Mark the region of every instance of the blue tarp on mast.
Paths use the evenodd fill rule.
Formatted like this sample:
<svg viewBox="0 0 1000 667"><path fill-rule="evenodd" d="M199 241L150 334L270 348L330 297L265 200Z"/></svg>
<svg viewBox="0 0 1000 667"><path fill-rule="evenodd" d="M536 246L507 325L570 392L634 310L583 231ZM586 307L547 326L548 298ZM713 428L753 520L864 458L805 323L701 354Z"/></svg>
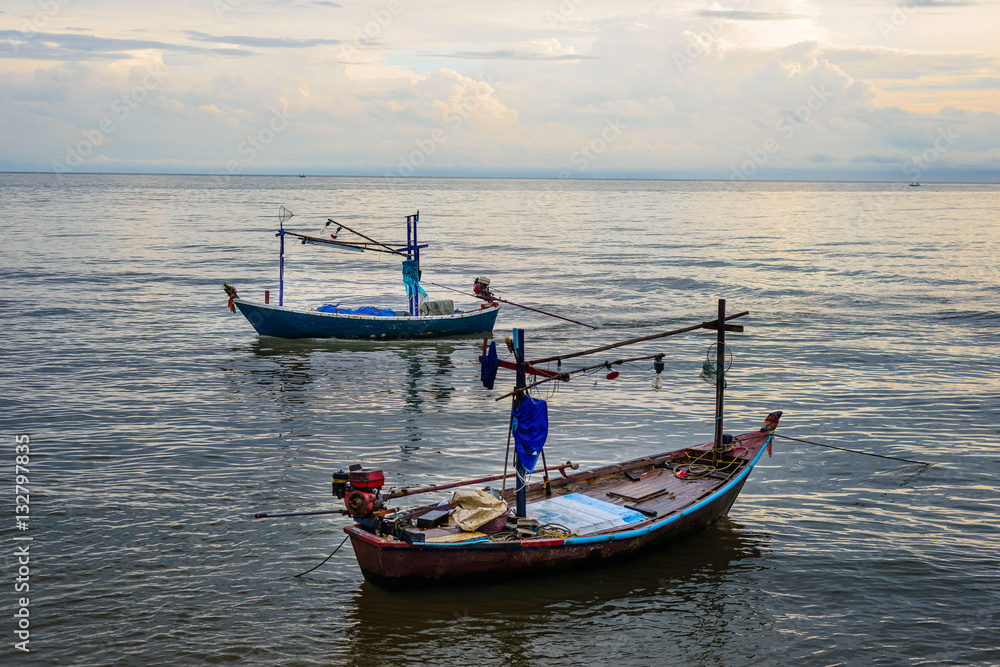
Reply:
<svg viewBox="0 0 1000 667"><path fill-rule="evenodd" d="M547 403L542 400L538 400L526 395L513 414L513 422L512 426L518 459L526 472L531 473L534 469L538 458L541 453L547 437L548 426Z"/></svg>
<svg viewBox="0 0 1000 667"><path fill-rule="evenodd" d="M485 388L493 390L500 362L496 349L496 342L491 340L488 353L482 357L481 364L481 380Z"/></svg>
<svg viewBox="0 0 1000 667"><path fill-rule="evenodd" d="M418 292L422 296L426 298L427 294L419 283L419 273L418 264L416 260L407 259L402 262L403 281L406 289L407 296L411 298L415 296Z"/></svg>

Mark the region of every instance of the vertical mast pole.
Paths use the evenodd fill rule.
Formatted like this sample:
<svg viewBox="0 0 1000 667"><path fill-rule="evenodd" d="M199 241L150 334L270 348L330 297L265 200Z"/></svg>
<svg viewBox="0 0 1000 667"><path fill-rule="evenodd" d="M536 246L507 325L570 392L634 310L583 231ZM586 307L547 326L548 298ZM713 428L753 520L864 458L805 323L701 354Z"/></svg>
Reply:
<svg viewBox="0 0 1000 667"><path fill-rule="evenodd" d="M717 355L716 368L717 372L716 385L716 403L714 449L716 458L722 449L723 431L723 423L725 356L725 321L726 299L719 299L718 304L717 335Z"/></svg>
<svg viewBox="0 0 1000 667"><path fill-rule="evenodd" d="M419 245L417 237L417 224L419 220L419 209L412 217L413 221L413 236L414 254L414 258L417 263L418 271L419 273L419 264L420 260Z"/></svg>
<svg viewBox="0 0 1000 667"><path fill-rule="evenodd" d="M413 233L412 216L406 216L407 232L407 244L406 255L408 260L413 260L413 246L415 245L413 241ZM408 311L411 316L415 316L416 314L414 306L414 295L410 293L408 300Z"/></svg>
<svg viewBox="0 0 1000 667"><path fill-rule="evenodd" d="M416 263L418 286L420 278L419 246L417 229L419 217L419 209L416 214L408 217L408 223L412 219L412 232L413 258ZM419 289L416 290L411 299L411 313L414 317L420 314L420 304Z"/></svg>
<svg viewBox="0 0 1000 667"><path fill-rule="evenodd" d="M283 223L279 223L280 227L279 233L276 235L280 237L279 258L279 306L283 306L283 288L284 240L285 233L283 229Z"/></svg>
<svg viewBox="0 0 1000 667"><path fill-rule="evenodd" d="M520 518L526 517L526 472L522 462L518 456L515 447L515 482L516 516ZM523 330L519 329L513 329L513 339L514 353L517 367L516 376L516 389L524 389L526 385L524 341ZM523 400L523 394L515 394L513 409L517 408Z"/></svg>

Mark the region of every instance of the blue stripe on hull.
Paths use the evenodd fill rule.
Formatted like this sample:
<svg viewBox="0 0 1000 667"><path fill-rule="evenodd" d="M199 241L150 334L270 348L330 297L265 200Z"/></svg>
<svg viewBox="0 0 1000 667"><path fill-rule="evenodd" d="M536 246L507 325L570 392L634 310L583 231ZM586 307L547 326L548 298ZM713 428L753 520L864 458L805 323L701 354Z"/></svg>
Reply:
<svg viewBox="0 0 1000 667"><path fill-rule="evenodd" d="M688 516L706 510L710 519L698 523L696 530L701 530L715 523L728 512L754 467L763 455L773 434L769 434L751 462L734 478L702 500L679 512L672 513L657 521L639 528L600 535L565 538L559 546L546 545L534 548L542 550L557 550L572 546L603 543L635 539L663 531L671 524L680 523ZM473 544L478 548L508 550L518 550L529 548L518 542L507 543L501 542L456 542L452 543L419 543L414 546L423 551L435 551L460 550ZM723 502L729 494L728 502Z"/></svg>
<svg viewBox="0 0 1000 667"><path fill-rule="evenodd" d="M492 332L500 306L464 313L445 316L411 317L381 317L322 313L248 302L234 298L233 302L260 335L287 338L321 338L376 339L381 340L443 337Z"/></svg>

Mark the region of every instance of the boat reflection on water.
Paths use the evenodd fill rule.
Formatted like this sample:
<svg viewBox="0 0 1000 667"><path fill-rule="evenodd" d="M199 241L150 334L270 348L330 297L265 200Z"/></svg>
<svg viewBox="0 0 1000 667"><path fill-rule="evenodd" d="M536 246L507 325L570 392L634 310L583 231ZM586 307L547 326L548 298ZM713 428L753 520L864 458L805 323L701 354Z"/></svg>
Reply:
<svg viewBox="0 0 1000 667"><path fill-rule="evenodd" d="M503 583L390 592L368 582L362 583L345 613L349 646L364 647L363 654L353 655L346 664L452 664L534 664L546 657L566 657L598 640L606 656L609 642L622 641L620 653L627 657L630 646L647 641L663 641L665 665L670 652L701 650L711 642L713 652L725 646L726 625L736 618L759 617L761 626L767 625L768 594L754 588L755 579L746 575L760 569L760 561L767 555L770 535L750 530L725 517L717 525L678 543L596 569Z"/></svg>
<svg viewBox="0 0 1000 667"><path fill-rule="evenodd" d="M422 414L424 403L429 401L433 406L443 406L449 402L455 391L454 377L456 368L452 358L457 348L453 344L440 343L435 345L412 345L400 348L397 353L404 364L406 372L406 388L405 409L417 415ZM470 362L474 357L474 353L465 352Z"/></svg>
<svg viewBox="0 0 1000 667"><path fill-rule="evenodd" d="M283 403L312 386L324 391L354 388L360 379L369 384L383 385L377 389L403 393L405 410L418 414L423 413L425 402L437 407L449 402L455 390L453 378L456 369L453 357L457 350L470 359L475 358L477 342L470 342L461 348L456 344L440 342L405 342L393 344L331 339L290 340L263 336L243 346L229 348L235 356L231 379L236 384L251 383L257 387L278 390ZM271 362L266 366L253 365L260 360ZM304 404L310 397L300 396Z"/></svg>
<svg viewBox="0 0 1000 667"><path fill-rule="evenodd" d="M405 451L419 447L427 429L441 428L437 419L428 420L428 413L439 414L450 406L456 394L456 364L468 359L471 365L482 344L480 338L457 341L424 341L374 342L331 339L288 339L261 337L244 345L230 348L232 358L225 368L231 393L236 401L269 413L278 412L283 423L278 430L286 433L289 427L312 433L331 426L353 432L365 430L359 426L372 421L371 427L385 427L384 420L388 419L398 427L396 445ZM356 457L366 455L362 449L349 455ZM365 392L356 391L360 382L365 385Z"/></svg>

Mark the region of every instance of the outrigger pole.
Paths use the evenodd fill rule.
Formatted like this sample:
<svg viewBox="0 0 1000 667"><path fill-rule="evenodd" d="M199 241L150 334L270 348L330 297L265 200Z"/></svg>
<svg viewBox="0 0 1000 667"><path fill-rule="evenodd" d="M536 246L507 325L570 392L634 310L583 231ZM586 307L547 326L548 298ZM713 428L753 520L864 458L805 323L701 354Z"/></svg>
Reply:
<svg viewBox="0 0 1000 667"><path fill-rule="evenodd" d="M390 491L383 496L386 500L413 495L444 490L457 487L466 486L492 481L496 481L515 476L517 473L510 473L505 475L495 475L439 485L410 489L402 489L395 491ZM558 471L564 477L569 477L564 470L568 469L574 470L578 469L579 465L569 461L550 470Z"/></svg>
<svg viewBox="0 0 1000 667"><path fill-rule="evenodd" d="M495 475L432 486L390 491L382 496L386 500L431 492L440 491L463 486L468 486L516 476L516 472L504 475ZM341 509L330 510L276 513L258 513L254 515L255 519L292 517L331 514L348 514L347 510ZM558 465L550 470L557 471L564 477L569 477L565 471L568 469L577 470L580 466L568 460L565 464Z"/></svg>
<svg viewBox="0 0 1000 667"><path fill-rule="evenodd" d="M532 365L578 357L596 353L624 346L665 337L699 329L717 329L717 320L712 320L683 328L636 338L579 352L533 360L527 363ZM748 315L750 311L745 311L723 318L724 322ZM728 331L743 332L743 327L738 325L725 325Z"/></svg>
<svg viewBox="0 0 1000 667"><path fill-rule="evenodd" d="M494 295L488 300L496 301L535 312L552 317L591 328L596 330L598 327L582 322L551 313L535 308L512 302ZM428 284L462 294L467 296L471 296L477 298L483 297L450 287L430 282Z"/></svg>
<svg viewBox="0 0 1000 667"><path fill-rule="evenodd" d="M385 244L371 238L354 230L346 225L342 223L328 218L328 224L336 224L340 227L370 242L387 249L389 251L394 254L402 254L402 253ZM411 216L407 216L408 219Z"/></svg>
<svg viewBox="0 0 1000 667"><path fill-rule="evenodd" d="M331 514L340 514L345 515L349 514L347 510L343 509L338 509L336 510L329 510L311 511L299 512L277 513L258 513L254 515L254 519L287 517L300 516L305 516Z"/></svg>

